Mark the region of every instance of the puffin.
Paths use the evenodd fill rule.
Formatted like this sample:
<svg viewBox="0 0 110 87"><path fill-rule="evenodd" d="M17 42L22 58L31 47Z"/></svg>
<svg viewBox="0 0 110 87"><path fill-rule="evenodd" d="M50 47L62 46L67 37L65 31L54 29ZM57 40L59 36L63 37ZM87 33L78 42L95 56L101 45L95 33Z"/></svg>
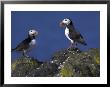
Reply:
<svg viewBox="0 0 110 87"><path fill-rule="evenodd" d="M37 31L33 29L32 29L28 31L28 37L25 39L15 47L16 48L11 49L11 52L15 51L20 52L22 52L23 56L28 57L29 57L26 53L30 51L31 49L32 51L32 48L36 46L36 36L38 35L38 31Z"/></svg>
<svg viewBox="0 0 110 87"><path fill-rule="evenodd" d="M84 39L80 32L79 32L76 30L72 21L70 18L67 18L63 19L60 23L60 27L66 28L65 29L65 35L70 42L71 44L68 49L71 48L76 48L77 44L78 43L86 46L87 44Z"/></svg>

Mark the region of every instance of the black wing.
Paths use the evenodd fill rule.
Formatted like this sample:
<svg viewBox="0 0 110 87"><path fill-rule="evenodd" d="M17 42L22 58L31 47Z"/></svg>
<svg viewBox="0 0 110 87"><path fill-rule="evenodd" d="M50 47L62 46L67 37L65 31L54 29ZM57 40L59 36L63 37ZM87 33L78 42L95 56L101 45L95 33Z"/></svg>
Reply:
<svg viewBox="0 0 110 87"><path fill-rule="evenodd" d="M20 51L22 51L29 48L29 44L31 40L28 38L24 40L19 44L17 46L15 49L12 49L13 52L13 50Z"/></svg>
<svg viewBox="0 0 110 87"><path fill-rule="evenodd" d="M74 30L70 29L69 31L69 35L70 39L74 40L75 41L84 45L87 45L82 35L78 32Z"/></svg>

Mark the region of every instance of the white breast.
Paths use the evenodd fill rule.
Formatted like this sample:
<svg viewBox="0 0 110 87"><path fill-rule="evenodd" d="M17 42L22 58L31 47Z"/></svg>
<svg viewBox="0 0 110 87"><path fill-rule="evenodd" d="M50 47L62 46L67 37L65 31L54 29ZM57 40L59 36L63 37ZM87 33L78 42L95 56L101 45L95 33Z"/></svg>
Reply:
<svg viewBox="0 0 110 87"><path fill-rule="evenodd" d="M34 39L28 44L31 46L36 45L36 40Z"/></svg>
<svg viewBox="0 0 110 87"><path fill-rule="evenodd" d="M73 42L74 41L69 38L69 30L66 26L65 32L65 36L71 41L72 44Z"/></svg>

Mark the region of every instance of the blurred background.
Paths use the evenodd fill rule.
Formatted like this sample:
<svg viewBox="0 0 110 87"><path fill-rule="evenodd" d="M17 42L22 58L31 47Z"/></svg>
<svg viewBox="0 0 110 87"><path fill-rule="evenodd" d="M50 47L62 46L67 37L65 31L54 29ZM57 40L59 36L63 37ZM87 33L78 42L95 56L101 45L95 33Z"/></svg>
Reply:
<svg viewBox="0 0 110 87"><path fill-rule="evenodd" d="M37 38L36 36L37 43L37 47L33 49L33 50L28 53L29 56L32 57L36 58L41 61L45 61L50 59L54 53L58 51L63 49L67 49L69 47L70 43L70 41L66 38L64 33L65 29L60 27L59 24L64 18L68 18L69 16L73 22L75 27L82 35L86 41L87 45L88 46L84 46L80 44L78 44L78 48L82 50L86 50L89 48L100 48L100 12L98 11L12 11L11 14L11 48L15 48L18 44L26 38L27 38L28 34L28 30L29 32L30 28L33 28L39 32L39 34ZM11 53L12 59L15 59L21 56L21 53L17 52L13 52Z"/></svg>

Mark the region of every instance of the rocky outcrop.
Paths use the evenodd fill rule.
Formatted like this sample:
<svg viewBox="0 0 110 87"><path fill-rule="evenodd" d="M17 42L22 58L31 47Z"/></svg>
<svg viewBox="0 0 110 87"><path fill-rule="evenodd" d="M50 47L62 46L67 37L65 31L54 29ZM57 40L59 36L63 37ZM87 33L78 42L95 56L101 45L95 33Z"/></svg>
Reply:
<svg viewBox="0 0 110 87"><path fill-rule="evenodd" d="M19 58L14 62L12 64L12 76L17 77L99 77L100 75L100 49L96 48L92 48L87 50L88 51L81 51L77 48L75 49L68 49L68 50L66 49L59 51L53 54L52 58L51 59L51 60L44 62L40 62L37 60L35 60L31 58Z"/></svg>

